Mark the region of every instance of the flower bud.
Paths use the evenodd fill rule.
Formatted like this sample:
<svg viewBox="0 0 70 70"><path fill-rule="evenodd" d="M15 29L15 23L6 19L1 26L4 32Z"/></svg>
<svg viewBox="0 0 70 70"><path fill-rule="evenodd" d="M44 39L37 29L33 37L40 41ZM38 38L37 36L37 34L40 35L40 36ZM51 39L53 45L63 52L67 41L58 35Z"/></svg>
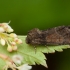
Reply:
<svg viewBox="0 0 70 70"><path fill-rule="evenodd" d="M14 33L12 33L11 32L10 37L16 38L18 36Z"/></svg>
<svg viewBox="0 0 70 70"><path fill-rule="evenodd" d="M21 44L22 42L22 40L20 39L18 39L18 43Z"/></svg>
<svg viewBox="0 0 70 70"><path fill-rule="evenodd" d="M5 31L8 32L10 32L8 33L15 31L11 28L9 28Z"/></svg>
<svg viewBox="0 0 70 70"><path fill-rule="evenodd" d="M2 43L0 44L4 46L5 44L5 40L1 38L0 42Z"/></svg>
<svg viewBox="0 0 70 70"><path fill-rule="evenodd" d="M8 23L2 23L2 27L5 29L9 28L8 27Z"/></svg>
<svg viewBox="0 0 70 70"><path fill-rule="evenodd" d="M10 52L12 52L12 46L10 45L8 45L7 50Z"/></svg>
<svg viewBox="0 0 70 70"><path fill-rule="evenodd" d="M23 43L22 42L22 40L17 38L14 38L14 41L19 44Z"/></svg>
<svg viewBox="0 0 70 70"><path fill-rule="evenodd" d="M7 24L9 23L2 23L2 27L7 31L5 32L13 32L13 29Z"/></svg>
<svg viewBox="0 0 70 70"><path fill-rule="evenodd" d="M14 46L17 44L15 42L11 42L11 45Z"/></svg>
<svg viewBox="0 0 70 70"><path fill-rule="evenodd" d="M18 39L17 43L20 44L22 43L22 40L20 39Z"/></svg>
<svg viewBox="0 0 70 70"><path fill-rule="evenodd" d="M0 33L1 33L5 31L3 27L0 27Z"/></svg>
<svg viewBox="0 0 70 70"><path fill-rule="evenodd" d="M12 46L12 48L15 52L17 50L17 46Z"/></svg>
<svg viewBox="0 0 70 70"><path fill-rule="evenodd" d="M18 38L14 38L14 41L17 42L18 40Z"/></svg>

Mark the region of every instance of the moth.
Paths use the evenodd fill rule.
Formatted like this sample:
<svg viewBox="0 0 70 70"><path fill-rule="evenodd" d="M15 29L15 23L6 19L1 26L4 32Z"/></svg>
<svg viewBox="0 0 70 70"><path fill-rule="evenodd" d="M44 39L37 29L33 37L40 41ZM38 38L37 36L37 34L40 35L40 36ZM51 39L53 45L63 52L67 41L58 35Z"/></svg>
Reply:
<svg viewBox="0 0 70 70"><path fill-rule="evenodd" d="M70 44L70 26L66 26L62 25L64 26L53 27L55 28L50 28L46 30L40 30L37 28L35 28L29 31L26 38L26 43L32 45L66 45Z"/></svg>

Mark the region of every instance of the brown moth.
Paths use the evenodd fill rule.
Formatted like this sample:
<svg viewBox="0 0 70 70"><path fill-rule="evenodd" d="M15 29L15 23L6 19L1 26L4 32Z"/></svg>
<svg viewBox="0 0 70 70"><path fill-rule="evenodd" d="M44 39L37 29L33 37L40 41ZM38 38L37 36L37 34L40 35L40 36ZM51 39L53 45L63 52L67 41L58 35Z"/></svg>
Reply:
<svg viewBox="0 0 70 70"><path fill-rule="evenodd" d="M70 44L70 26L59 26L57 27L52 28L45 30L40 30L37 28L30 30L27 35L26 39L26 43L32 45L66 45Z"/></svg>

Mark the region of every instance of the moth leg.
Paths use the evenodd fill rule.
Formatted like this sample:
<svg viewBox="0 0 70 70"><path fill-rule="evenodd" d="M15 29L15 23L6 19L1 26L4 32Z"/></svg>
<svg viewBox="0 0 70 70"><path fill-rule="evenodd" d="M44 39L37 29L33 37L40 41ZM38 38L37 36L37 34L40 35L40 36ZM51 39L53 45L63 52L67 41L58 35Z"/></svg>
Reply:
<svg viewBox="0 0 70 70"><path fill-rule="evenodd" d="M34 47L35 53L36 54L37 49L35 45Z"/></svg>
<svg viewBox="0 0 70 70"><path fill-rule="evenodd" d="M46 44L45 46L47 46Z"/></svg>

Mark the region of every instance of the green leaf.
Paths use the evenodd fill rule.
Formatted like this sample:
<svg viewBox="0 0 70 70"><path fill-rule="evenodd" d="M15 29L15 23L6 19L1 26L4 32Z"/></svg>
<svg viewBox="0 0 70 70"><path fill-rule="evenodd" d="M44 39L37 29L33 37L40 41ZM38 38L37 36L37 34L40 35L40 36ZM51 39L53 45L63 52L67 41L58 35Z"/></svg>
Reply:
<svg viewBox="0 0 70 70"><path fill-rule="evenodd" d="M59 51L60 52L64 50L62 49L65 49L70 48L70 46L68 45L52 46L36 46L36 50L35 51L35 47L31 45L25 43L27 42L25 42L26 36L19 36L20 39L22 39L23 43L24 44L18 45L18 51L17 51L10 53L7 51L7 46L1 46L0 44L0 53L3 53L11 57L16 54L18 54L22 55L24 59L22 63L27 63L31 65L40 64L46 67L47 67L46 60L46 58L44 54L42 53L54 53L55 51ZM2 70L2 69L5 64L1 59L0 62L0 67L1 65L0 70ZM3 62L3 66L2 64Z"/></svg>
<svg viewBox="0 0 70 70"><path fill-rule="evenodd" d="M25 39L26 39L26 36L19 36L23 40L23 44L19 47L19 50L18 50L20 52L21 51L22 54L24 55L26 60L24 60L26 64L26 62L29 62L29 64L34 64L35 65L35 63L40 64L47 67L47 65L45 59L46 59L43 53L54 53L55 51L59 51L60 52L63 51L63 49L67 49L67 48L70 48L70 46L69 45L60 45L60 46L36 46L36 50L35 50L35 47L31 45L28 44L27 45ZM22 48L22 47L24 47ZM21 47L21 48L20 48ZM27 57L26 57L27 56ZM29 57L28 56L29 56ZM27 61L28 60L28 61ZM30 62L29 61L30 61Z"/></svg>
<svg viewBox="0 0 70 70"><path fill-rule="evenodd" d="M44 53L55 53L55 51L62 52L64 48L65 49L70 48L70 46L68 45L61 45L57 46L41 46L37 47L37 51L40 51Z"/></svg>
<svg viewBox="0 0 70 70"><path fill-rule="evenodd" d="M25 40L26 36L22 37L24 36L19 37L23 40L23 44L19 46L21 47L17 48L20 49L17 51L21 53L19 54L22 54L24 56L24 60L23 63L29 63L30 65L34 65L37 64L35 63L40 64L44 66L47 67L46 60L45 62L46 58L42 52L38 51L35 52L35 50L34 46L33 46L26 44Z"/></svg>

